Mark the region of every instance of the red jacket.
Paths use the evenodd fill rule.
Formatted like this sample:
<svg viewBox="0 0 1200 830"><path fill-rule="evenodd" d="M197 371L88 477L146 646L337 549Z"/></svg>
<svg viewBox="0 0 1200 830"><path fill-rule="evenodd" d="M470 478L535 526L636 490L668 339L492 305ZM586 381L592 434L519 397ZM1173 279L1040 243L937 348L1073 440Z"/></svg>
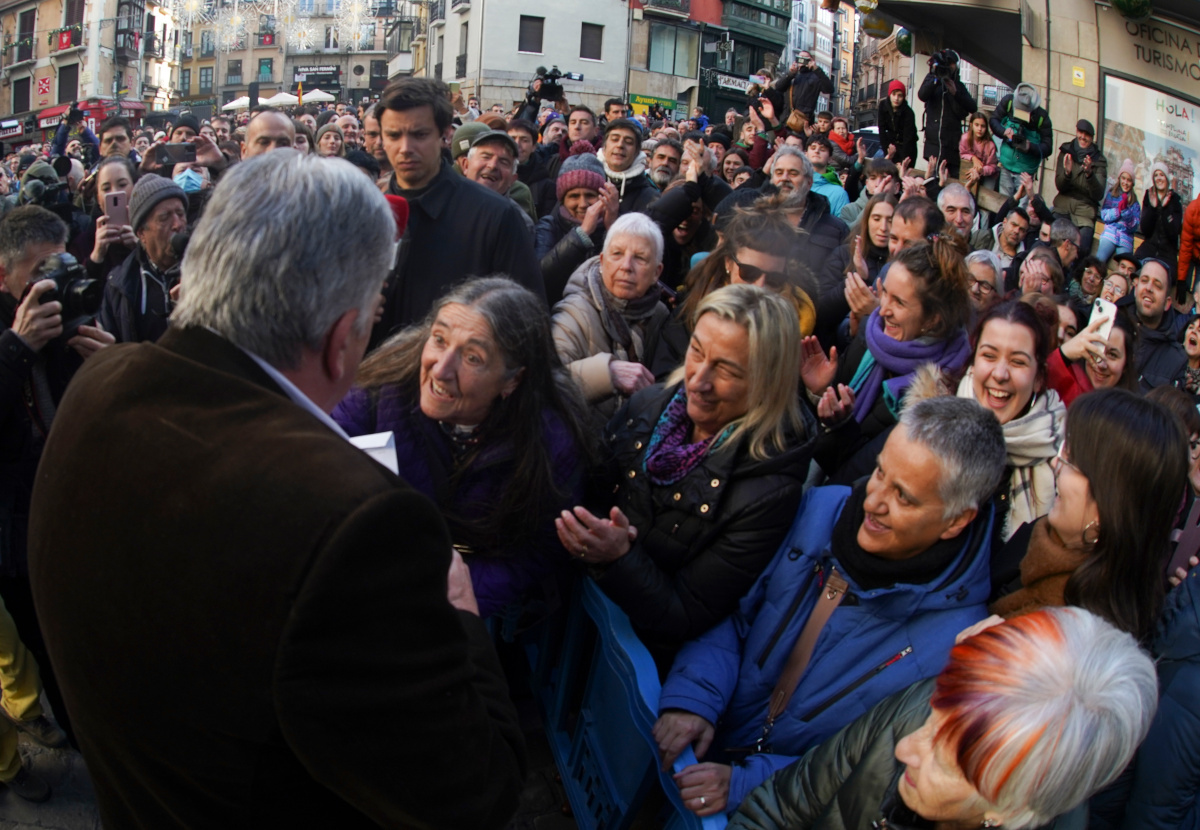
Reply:
<svg viewBox="0 0 1200 830"><path fill-rule="evenodd" d="M1200 253L1197 249L1200 244L1200 196L1189 204L1183 216L1178 264L1178 281L1185 281L1190 266L1194 259L1200 262Z"/></svg>
<svg viewBox="0 0 1200 830"><path fill-rule="evenodd" d="M1060 349L1055 349L1050 355L1047 361L1047 376L1048 386L1058 393L1065 406L1069 407L1074 400L1080 395L1093 390L1093 386L1082 366L1077 363L1073 363L1066 361Z"/></svg>

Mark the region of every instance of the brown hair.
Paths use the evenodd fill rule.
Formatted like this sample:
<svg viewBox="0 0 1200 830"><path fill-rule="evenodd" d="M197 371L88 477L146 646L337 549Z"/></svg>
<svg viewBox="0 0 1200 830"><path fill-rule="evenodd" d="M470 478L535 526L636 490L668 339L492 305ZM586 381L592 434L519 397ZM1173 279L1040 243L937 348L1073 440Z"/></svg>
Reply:
<svg viewBox="0 0 1200 830"><path fill-rule="evenodd" d="M935 323L928 328L928 336L943 340L966 326L971 314L969 291L970 277L962 255L951 240L937 236L930 242L920 242L902 250L891 262L903 266L913 277L917 297L926 320L935 319Z"/></svg>

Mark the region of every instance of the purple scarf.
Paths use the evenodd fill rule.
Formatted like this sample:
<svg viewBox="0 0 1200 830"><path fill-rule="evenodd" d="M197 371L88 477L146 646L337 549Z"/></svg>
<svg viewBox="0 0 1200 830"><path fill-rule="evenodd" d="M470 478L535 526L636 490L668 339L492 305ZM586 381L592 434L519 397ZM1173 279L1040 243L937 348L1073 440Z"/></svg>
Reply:
<svg viewBox="0 0 1200 830"><path fill-rule="evenodd" d="M922 364L933 363L943 370L953 372L965 365L971 354L970 344L965 331L960 329L948 338L937 340L922 339L910 341L898 341L885 334L882 321L876 308L866 322L865 337L868 349L850 384L856 396L853 412L855 419L861 423L875 405L882 390L889 409L894 416L898 416L901 402L913 378L913 374Z"/></svg>
<svg viewBox="0 0 1200 830"><path fill-rule="evenodd" d="M687 414L687 401L684 388L681 384L659 419L651 436L644 463L646 472L653 484L663 486L671 485L679 481L692 471L709 452L719 446L731 431L732 426L728 427L713 439L687 444L688 435L693 425Z"/></svg>

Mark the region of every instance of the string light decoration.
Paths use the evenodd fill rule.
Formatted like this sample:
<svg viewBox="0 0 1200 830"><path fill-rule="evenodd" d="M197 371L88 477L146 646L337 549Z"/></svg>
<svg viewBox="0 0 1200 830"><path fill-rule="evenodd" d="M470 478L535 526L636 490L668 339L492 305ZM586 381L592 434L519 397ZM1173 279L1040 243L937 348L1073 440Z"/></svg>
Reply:
<svg viewBox="0 0 1200 830"><path fill-rule="evenodd" d="M337 31L339 43L354 51L373 47L372 6L367 0L342 0L337 22Z"/></svg>
<svg viewBox="0 0 1200 830"><path fill-rule="evenodd" d="M212 0L171 0L167 6L169 14L183 29L191 29L199 25L210 23L214 20Z"/></svg>

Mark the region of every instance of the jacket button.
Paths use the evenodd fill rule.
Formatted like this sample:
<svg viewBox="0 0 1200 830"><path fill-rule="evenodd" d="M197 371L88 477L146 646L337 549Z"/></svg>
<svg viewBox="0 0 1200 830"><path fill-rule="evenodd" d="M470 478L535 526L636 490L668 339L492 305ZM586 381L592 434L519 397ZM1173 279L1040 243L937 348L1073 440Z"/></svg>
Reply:
<svg viewBox="0 0 1200 830"><path fill-rule="evenodd" d="M720 483L719 479L715 478L711 480L710 485L713 489L714 488L718 487Z"/></svg>
<svg viewBox="0 0 1200 830"><path fill-rule="evenodd" d="M628 419L627 422L627 426L632 426L634 422L633 419Z"/></svg>
<svg viewBox="0 0 1200 830"><path fill-rule="evenodd" d="M641 450L643 446L643 442L639 441L634 444L635 450Z"/></svg>
<svg viewBox="0 0 1200 830"><path fill-rule="evenodd" d="M632 479L636 477L636 471L631 469L628 473L628 478Z"/></svg>
<svg viewBox="0 0 1200 830"><path fill-rule="evenodd" d="M705 504L703 504L700 508L700 512L703 513L707 513L709 510L709 505Z"/></svg>
<svg viewBox="0 0 1200 830"><path fill-rule="evenodd" d="M673 495L673 500L677 502L681 500L681 493L677 492Z"/></svg>

